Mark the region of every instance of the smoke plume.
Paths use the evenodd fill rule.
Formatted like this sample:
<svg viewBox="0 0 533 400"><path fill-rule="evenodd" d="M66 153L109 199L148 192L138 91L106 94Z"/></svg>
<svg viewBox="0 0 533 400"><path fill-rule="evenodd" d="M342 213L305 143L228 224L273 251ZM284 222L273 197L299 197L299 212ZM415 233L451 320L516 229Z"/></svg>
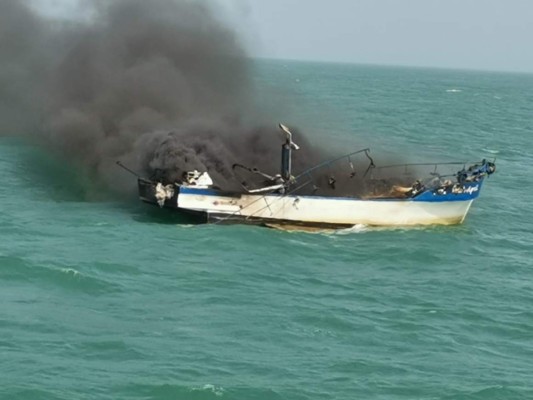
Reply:
<svg viewBox="0 0 533 400"><path fill-rule="evenodd" d="M219 186L226 186L234 181L230 165L239 162L274 173L279 169L279 146L282 136L276 131L275 120L254 105L258 94L251 79L250 63L243 45L233 30L215 17L214 7L205 1L171 0L85 0L87 19L53 20L35 11L26 0L1 0L0 5L0 134L25 134L93 171L111 186L116 186L118 177L115 161L120 160L148 177L158 170L168 180L179 178L184 171L195 169L209 172ZM303 150L296 155L295 170L299 170L321 156L299 135Z"/></svg>

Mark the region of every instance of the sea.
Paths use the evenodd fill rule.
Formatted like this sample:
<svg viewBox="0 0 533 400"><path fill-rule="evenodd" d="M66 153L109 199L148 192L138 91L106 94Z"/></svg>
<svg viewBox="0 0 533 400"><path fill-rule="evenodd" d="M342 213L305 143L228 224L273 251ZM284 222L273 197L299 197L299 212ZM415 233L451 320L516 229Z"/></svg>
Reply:
<svg viewBox="0 0 533 400"><path fill-rule="evenodd" d="M290 232L245 225L195 225L172 213L138 202L136 198L90 200L85 194L86 175L32 143L3 134L0 143L0 400L138 399L143 400L282 400L368 399L383 400L533 400L533 75L526 74L263 60L254 63L254 79L259 89L288 103L292 120L275 121L307 128L312 138L348 151L370 146L377 162L394 154L412 162L496 159L497 172L489 178L462 226L399 228L376 228L359 225L336 232Z"/></svg>

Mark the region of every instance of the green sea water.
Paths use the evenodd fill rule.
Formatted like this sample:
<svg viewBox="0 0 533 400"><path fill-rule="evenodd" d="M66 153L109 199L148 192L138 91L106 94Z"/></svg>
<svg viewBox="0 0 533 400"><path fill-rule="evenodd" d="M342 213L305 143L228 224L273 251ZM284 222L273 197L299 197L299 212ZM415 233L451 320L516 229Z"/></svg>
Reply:
<svg viewBox="0 0 533 400"><path fill-rule="evenodd" d="M333 234L291 233L249 226L191 225L163 210L126 200L86 201L83 173L66 170L59 160L28 143L5 137L0 140L0 230L0 399L235 399L252 400L295 399L399 399L448 400L533 399L533 300L532 223L533 75L266 61L256 64L256 82L265 90L290 99L292 123L305 126L312 119L311 134L346 150L372 146L374 155L396 154L413 161L496 158L498 170L486 183L463 226L402 229L379 229L359 226Z"/></svg>

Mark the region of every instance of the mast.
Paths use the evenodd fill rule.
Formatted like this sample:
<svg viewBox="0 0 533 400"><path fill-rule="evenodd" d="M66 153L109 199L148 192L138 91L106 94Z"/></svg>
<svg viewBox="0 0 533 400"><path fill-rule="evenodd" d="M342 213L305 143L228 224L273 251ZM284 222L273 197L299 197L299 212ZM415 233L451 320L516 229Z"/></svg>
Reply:
<svg viewBox="0 0 533 400"><path fill-rule="evenodd" d="M280 123L279 126L282 131L286 134L286 141L282 144L281 161L281 176L284 181L288 183L291 179L292 174L292 150L299 150L299 146L292 141L292 132L284 125Z"/></svg>

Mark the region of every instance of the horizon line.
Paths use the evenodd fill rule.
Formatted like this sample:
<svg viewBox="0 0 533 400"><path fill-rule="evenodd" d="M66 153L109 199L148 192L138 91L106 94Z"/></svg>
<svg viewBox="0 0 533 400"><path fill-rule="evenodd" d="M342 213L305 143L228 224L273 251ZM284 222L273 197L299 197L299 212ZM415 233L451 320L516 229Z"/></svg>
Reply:
<svg viewBox="0 0 533 400"><path fill-rule="evenodd" d="M386 63L366 62L335 60L326 60L307 58L301 58L301 59L255 55L248 58L254 59L287 62L302 62L322 64L355 65L353 66L366 66L388 68L399 68L426 69L447 71L468 72L497 73L527 75L533 75L533 71L521 70L488 69L483 69L475 67L454 67L446 66L424 65L402 64Z"/></svg>

